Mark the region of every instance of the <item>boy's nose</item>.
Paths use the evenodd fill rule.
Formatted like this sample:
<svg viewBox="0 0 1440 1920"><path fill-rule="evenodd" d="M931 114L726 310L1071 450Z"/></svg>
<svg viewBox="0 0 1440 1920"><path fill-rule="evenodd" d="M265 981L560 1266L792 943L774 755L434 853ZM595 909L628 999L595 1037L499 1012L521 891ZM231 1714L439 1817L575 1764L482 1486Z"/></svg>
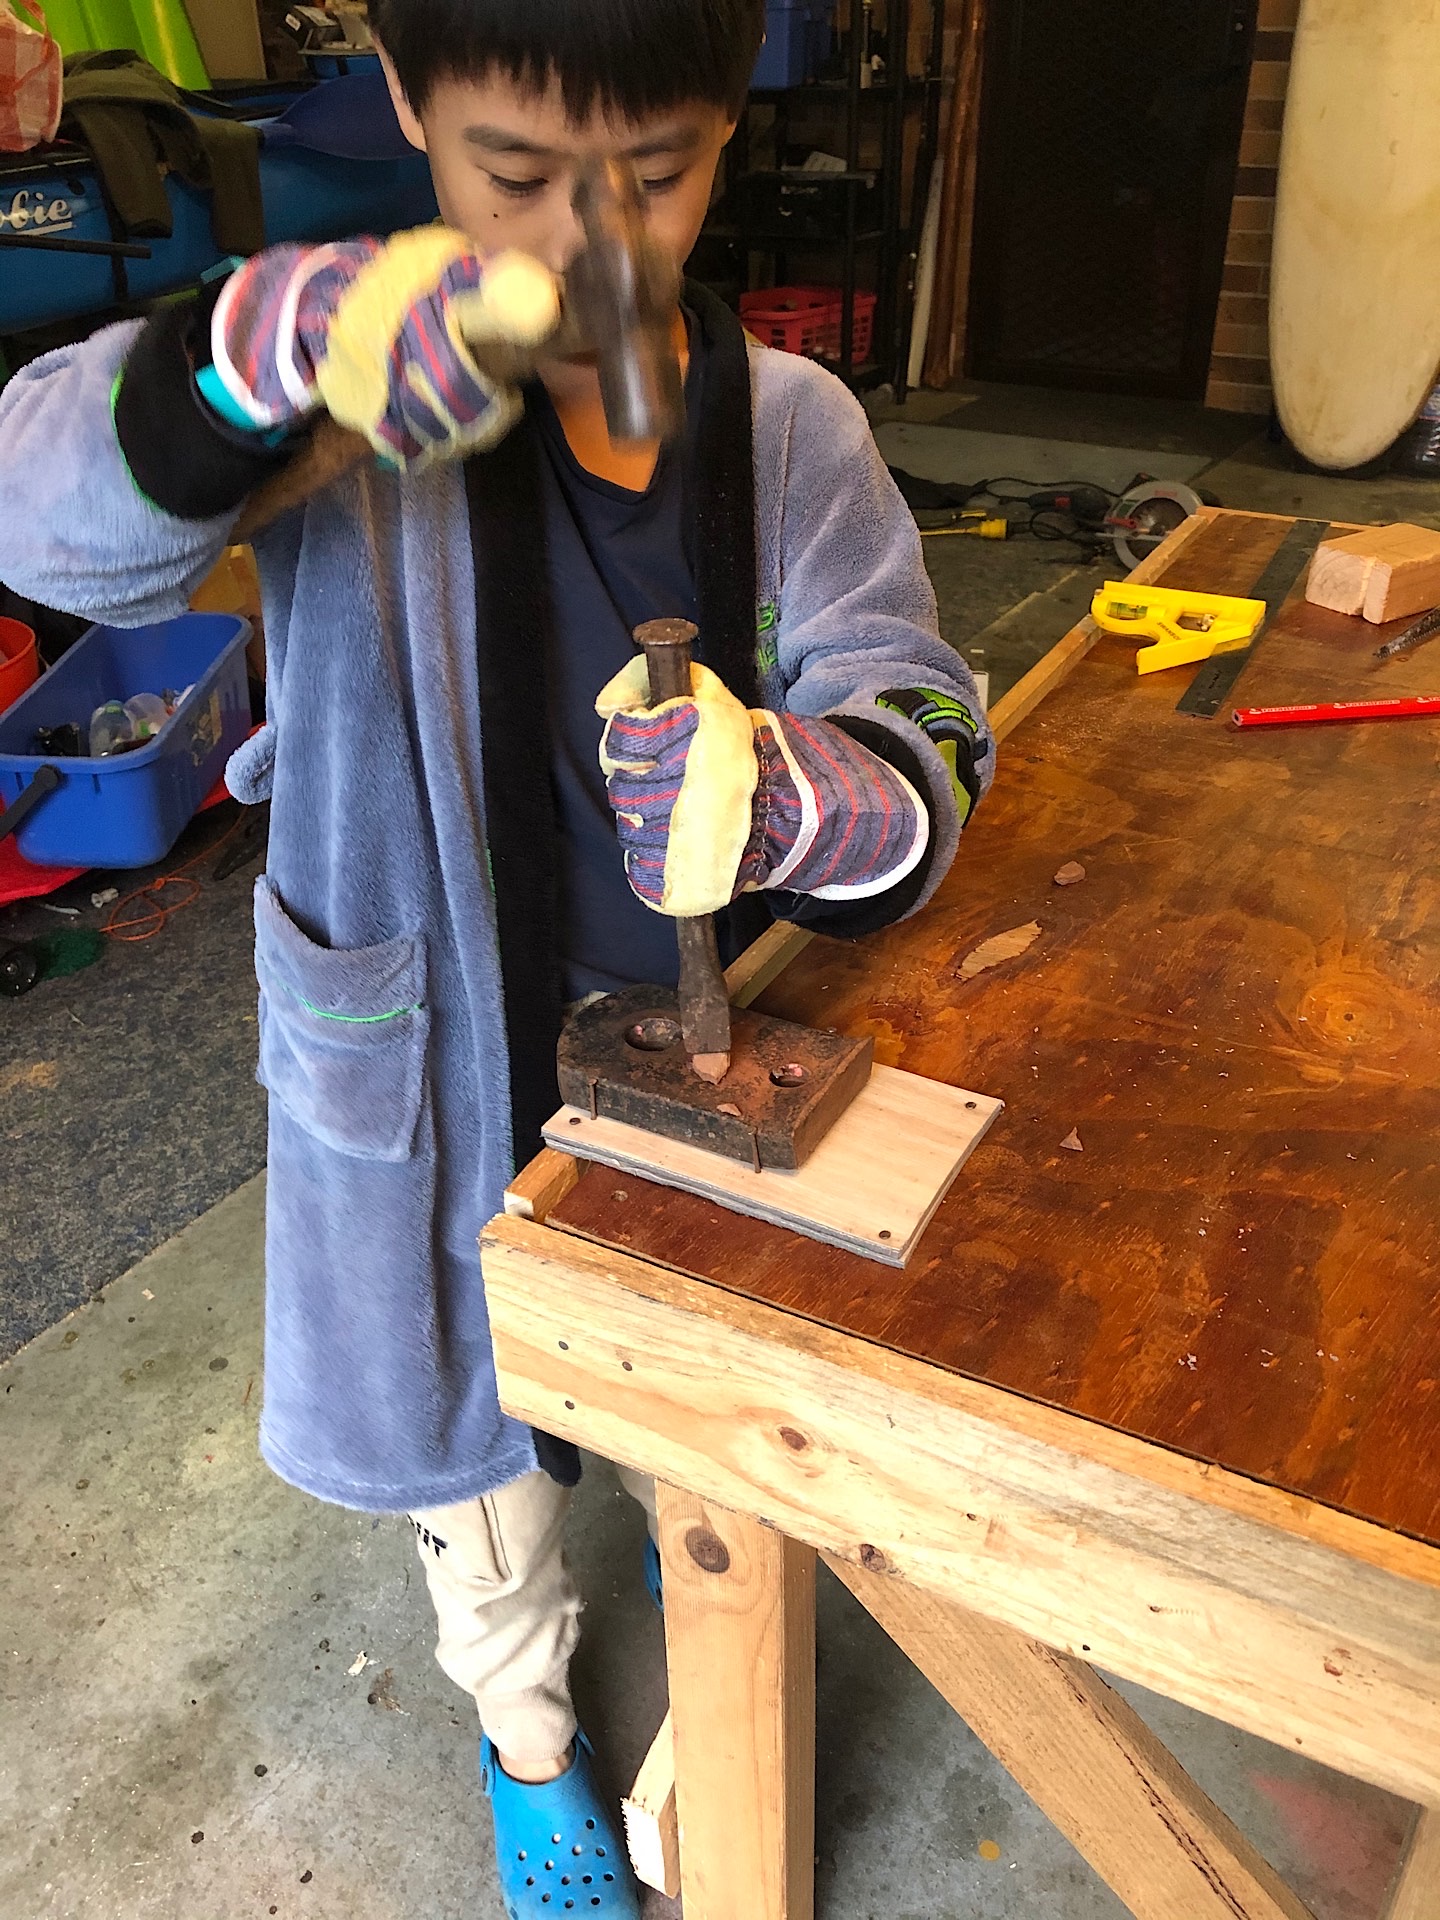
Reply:
<svg viewBox="0 0 1440 1920"><path fill-rule="evenodd" d="M547 231L543 259L545 265L558 274L563 274L585 243L584 229L574 207L575 178L573 176L564 182L561 192L557 194L553 217Z"/></svg>

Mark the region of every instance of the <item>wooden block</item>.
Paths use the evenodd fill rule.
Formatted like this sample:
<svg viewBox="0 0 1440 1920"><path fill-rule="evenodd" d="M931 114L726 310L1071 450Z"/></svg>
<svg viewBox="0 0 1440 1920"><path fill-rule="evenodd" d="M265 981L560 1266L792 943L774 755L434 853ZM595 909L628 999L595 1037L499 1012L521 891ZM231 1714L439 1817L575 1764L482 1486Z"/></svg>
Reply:
<svg viewBox="0 0 1440 1920"><path fill-rule="evenodd" d="M1311 604L1352 615L1357 614L1375 625L1421 613L1440 604L1440 532L1406 523L1398 523L1387 527L1371 529L1321 544L1312 563L1305 596Z"/></svg>
<svg viewBox="0 0 1440 1920"><path fill-rule="evenodd" d="M1440 1810L1422 1807L1388 1905L1383 1910L1382 1920L1440 1920Z"/></svg>
<svg viewBox="0 0 1440 1920"><path fill-rule="evenodd" d="M1086 1663L1053 1651L1022 1634L888 1577L827 1555L825 1560L1138 1920L1309 1920L1308 1912L1238 1829L1202 1792L1123 1698Z"/></svg>
<svg viewBox="0 0 1440 1920"><path fill-rule="evenodd" d="M573 1156L546 1147L512 1178L503 1196L504 1211L511 1216L543 1222L552 1208L571 1190L579 1176L579 1164Z"/></svg>
<svg viewBox="0 0 1440 1920"><path fill-rule="evenodd" d="M737 1212L792 1229L822 1242L847 1248L888 1265L902 1266L955 1176L1004 1105L999 1100L877 1065L869 1082L799 1171L760 1171L694 1146L572 1108L562 1108L544 1128L547 1143L573 1154L703 1196Z"/></svg>
<svg viewBox="0 0 1440 1920"><path fill-rule="evenodd" d="M813 1914L815 1617L814 1550L744 1517L661 1482L657 1488L684 1909L688 1920L809 1920Z"/></svg>
<svg viewBox="0 0 1440 1920"><path fill-rule="evenodd" d="M675 1774L673 1719L668 1710L628 1796L621 1803L629 1854L637 1879L673 1899L681 1890Z"/></svg>

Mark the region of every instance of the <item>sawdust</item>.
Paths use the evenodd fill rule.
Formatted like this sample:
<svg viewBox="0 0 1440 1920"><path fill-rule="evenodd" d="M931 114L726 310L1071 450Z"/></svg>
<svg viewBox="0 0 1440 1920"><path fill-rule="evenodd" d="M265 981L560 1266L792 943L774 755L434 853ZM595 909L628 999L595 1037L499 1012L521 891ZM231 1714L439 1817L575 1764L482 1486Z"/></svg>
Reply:
<svg viewBox="0 0 1440 1920"><path fill-rule="evenodd" d="M1072 1128L1071 1132L1060 1144L1062 1148L1075 1152L1083 1152L1083 1145L1078 1134L1078 1130Z"/></svg>
<svg viewBox="0 0 1440 1920"><path fill-rule="evenodd" d="M53 1090L58 1084L58 1063L51 1061L42 1061L23 1066L13 1067L0 1074L0 1099L21 1091L40 1091Z"/></svg>
<svg viewBox="0 0 1440 1920"><path fill-rule="evenodd" d="M961 963L959 973L960 980L968 980L997 965L1023 954L1041 934L1041 927L1036 920L989 937L970 952Z"/></svg>

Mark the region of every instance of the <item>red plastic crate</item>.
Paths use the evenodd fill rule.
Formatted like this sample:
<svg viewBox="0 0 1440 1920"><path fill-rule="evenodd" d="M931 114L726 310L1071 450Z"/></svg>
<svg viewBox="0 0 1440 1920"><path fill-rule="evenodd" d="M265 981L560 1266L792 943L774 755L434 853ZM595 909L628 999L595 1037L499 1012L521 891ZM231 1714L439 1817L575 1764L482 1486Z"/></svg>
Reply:
<svg viewBox="0 0 1440 1920"><path fill-rule="evenodd" d="M779 350L837 361L840 357L843 308L841 289L821 286L792 286L757 290L740 295L740 312L743 323L762 343ZM877 296L873 292L857 291L854 296L852 362L858 366L870 356Z"/></svg>
<svg viewBox="0 0 1440 1920"><path fill-rule="evenodd" d="M813 356L823 352L830 319L831 297L827 290L801 287L778 287L742 293L739 303L741 322L765 345L785 352Z"/></svg>
<svg viewBox="0 0 1440 1920"><path fill-rule="evenodd" d="M874 317L877 301L876 293L857 290L853 298L852 365L859 366L868 359L871 351ZM841 355L843 304L839 291L835 289L831 299L825 335L821 350L824 357L838 362Z"/></svg>

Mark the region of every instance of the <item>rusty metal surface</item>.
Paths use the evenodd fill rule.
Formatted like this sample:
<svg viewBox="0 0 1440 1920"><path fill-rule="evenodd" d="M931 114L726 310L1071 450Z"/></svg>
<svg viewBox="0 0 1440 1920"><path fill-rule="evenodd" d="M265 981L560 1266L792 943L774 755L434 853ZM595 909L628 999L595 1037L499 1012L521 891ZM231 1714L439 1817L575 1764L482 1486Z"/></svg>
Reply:
<svg viewBox="0 0 1440 1920"><path fill-rule="evenodd" d="M594 1002L573 1014L561 1037L557 1057L561 1096L570 1105L763 1168L794 1170L802 1164L870 1078L872 1041L817 1031L748 1010L733 1009L731 1069L721 1084L708 1086L690 1071L681 1035L676 995L642 985Z"/></svg>

